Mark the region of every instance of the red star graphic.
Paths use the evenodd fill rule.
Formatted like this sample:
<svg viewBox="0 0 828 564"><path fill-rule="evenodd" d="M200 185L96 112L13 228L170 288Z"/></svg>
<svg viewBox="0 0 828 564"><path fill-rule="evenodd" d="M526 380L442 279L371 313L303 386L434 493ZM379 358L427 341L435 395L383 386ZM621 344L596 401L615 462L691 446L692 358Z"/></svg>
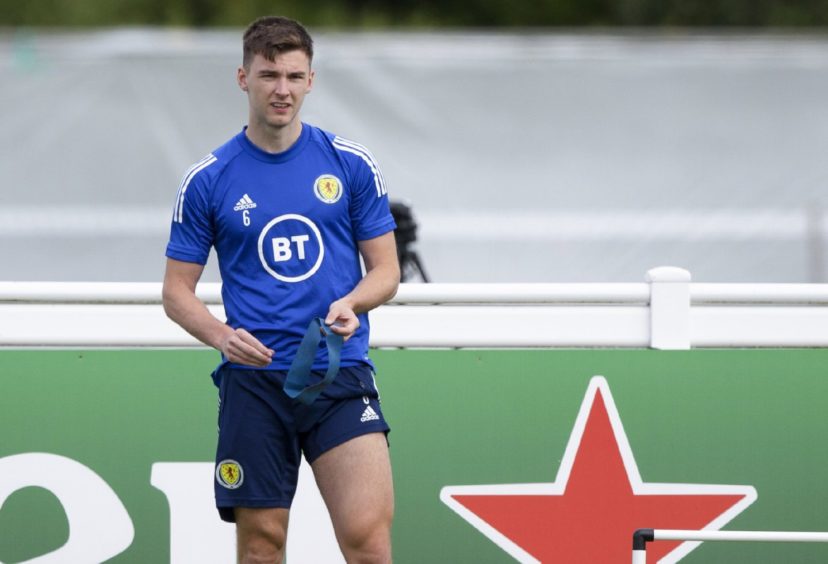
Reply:
<svg viewBox="0 0 828 564"><path fill-rule="evenodd" d="M519 562L626 563L631 561L633 532L639 528L670 529L718 530L756 500L757 494L753 486L739 486L649 483L643 483L606 380L598 376L592 378L573 429L555 481L551 483L468 486L447 486L441 490L440 499ZM648 562L672 563L679 560L701 543L697 542L665 541L650 544L647 551Z"/></svg>

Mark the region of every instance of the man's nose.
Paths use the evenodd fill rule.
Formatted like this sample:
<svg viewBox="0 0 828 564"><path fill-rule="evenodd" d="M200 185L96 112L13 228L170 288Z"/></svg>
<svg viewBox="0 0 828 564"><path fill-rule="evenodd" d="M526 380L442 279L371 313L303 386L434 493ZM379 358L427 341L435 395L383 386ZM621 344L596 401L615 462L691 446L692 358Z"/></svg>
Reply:
<svg viewBox="0 0 828 564"><path fill-rule="evenodd" d="M286 96L289 94L288 83L287 79L280 78L275 81L274 88L274 93L279 96Z"/></svg>

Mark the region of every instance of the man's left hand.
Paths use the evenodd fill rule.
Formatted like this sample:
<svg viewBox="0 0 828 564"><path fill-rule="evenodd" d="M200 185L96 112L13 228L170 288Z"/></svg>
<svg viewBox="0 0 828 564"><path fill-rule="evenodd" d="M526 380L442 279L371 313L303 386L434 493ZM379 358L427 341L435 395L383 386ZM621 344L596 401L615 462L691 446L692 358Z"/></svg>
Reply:
<svg viewBox="0 0 828 564"><path fill-rule="evenodd" d="M340 299L330 305L329 311L325 319L325 323L333 332L342 336L346 342L356 331L360 326L359 319L349 304Z"/></svg>

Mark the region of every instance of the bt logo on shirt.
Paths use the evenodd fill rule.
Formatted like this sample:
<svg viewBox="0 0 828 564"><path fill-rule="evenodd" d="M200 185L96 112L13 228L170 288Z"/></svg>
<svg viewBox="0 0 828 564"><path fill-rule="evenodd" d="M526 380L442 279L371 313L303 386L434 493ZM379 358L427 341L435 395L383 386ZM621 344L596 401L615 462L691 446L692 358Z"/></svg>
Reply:
<svg viewBox="0 0 828 564"><path fill-rule="evenodd" d="M325 251L321 234L318 228L309 218L296 214L285 214L272 219L261 231L258 241L258 253L262 266L270 275L283 282L295 283L308 279L318 270L322 263Z"/></svg>

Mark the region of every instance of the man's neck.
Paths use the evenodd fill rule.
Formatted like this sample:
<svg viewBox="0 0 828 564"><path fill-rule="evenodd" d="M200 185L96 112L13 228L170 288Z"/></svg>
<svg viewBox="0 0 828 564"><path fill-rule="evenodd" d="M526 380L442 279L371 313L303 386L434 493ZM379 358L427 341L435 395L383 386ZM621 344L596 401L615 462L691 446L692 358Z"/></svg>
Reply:
<svg viewBox="0 0 828 564"><path fill-rule="evenodd" d="M295 124L281 128L275 128L267 126L249 125L246 131L247 138L255 145L261 149L269 153L280 153L289 149L298 139L302 130L302 126L301 122L297 120Z"/></svg>

